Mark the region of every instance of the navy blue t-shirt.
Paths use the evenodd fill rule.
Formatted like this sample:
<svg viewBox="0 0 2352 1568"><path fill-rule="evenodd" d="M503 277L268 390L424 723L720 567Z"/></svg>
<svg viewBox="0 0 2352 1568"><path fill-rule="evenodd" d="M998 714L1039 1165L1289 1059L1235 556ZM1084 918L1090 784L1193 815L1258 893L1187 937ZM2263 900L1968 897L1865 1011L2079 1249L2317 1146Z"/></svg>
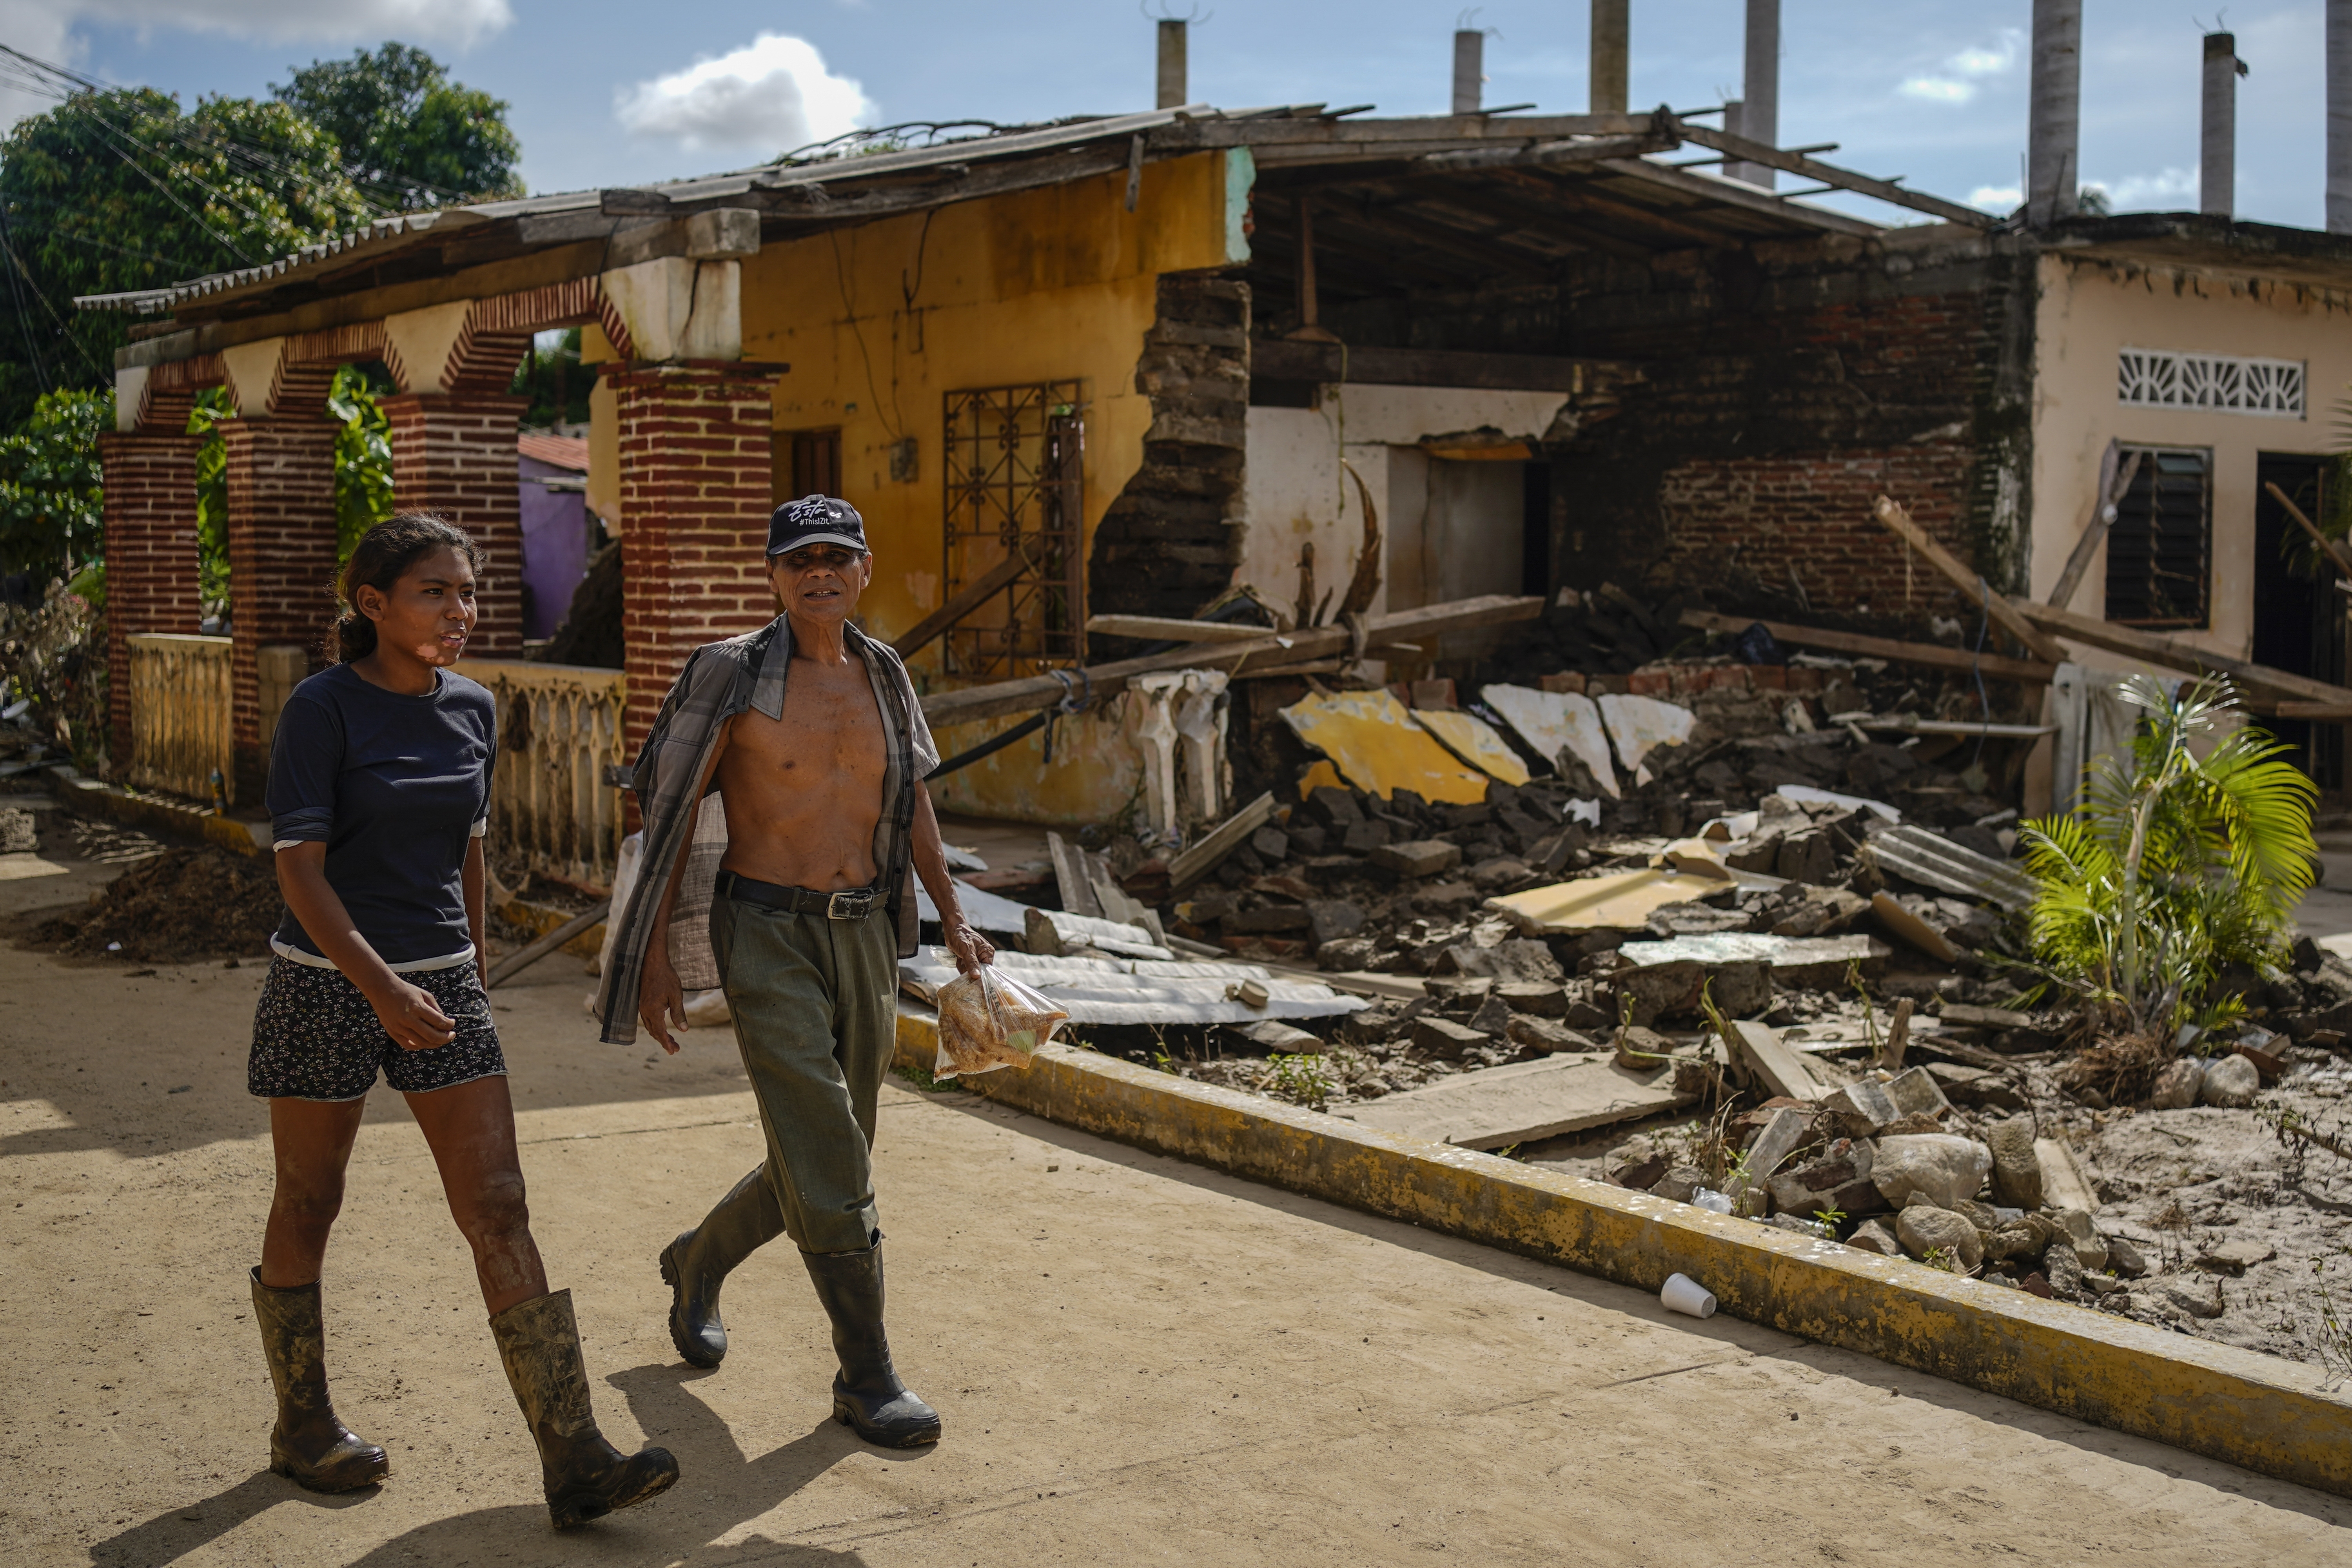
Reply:
<svg viewBox="0 0 2352 1568"><path fill-rule="evenodd" d="M288 700L273 737L267 798L276 844L310 840L328 845L324 873L362 935L389 965L420 964L468 952L471 941L463 904L461 873L468 839L486 818L496 739L496 700L486 687L445 669L430 695L403 695L373 685L341 663L301 681ZM278 942L317 958L321 952L289 908L278 933Z"/></svg>

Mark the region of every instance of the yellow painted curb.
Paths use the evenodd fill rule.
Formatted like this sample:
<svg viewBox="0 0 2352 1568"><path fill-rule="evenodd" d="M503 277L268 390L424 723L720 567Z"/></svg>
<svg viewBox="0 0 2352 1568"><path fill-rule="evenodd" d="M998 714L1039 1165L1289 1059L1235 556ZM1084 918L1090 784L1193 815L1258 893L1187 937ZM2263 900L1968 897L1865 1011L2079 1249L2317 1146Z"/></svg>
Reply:
<svg viewBox="0 0 2352 1568"><path fill-rule="evenodd" d="M1029 1068L980 1074L963 1087L1065 1125L1655 1292L1675 1271L1696 1279L1732 1315L2331 1493L2352 1496L2352 1402L2322 1390L2320 1369L2187 1336L1653 1196L1406 1136L1057 1045L1043 1049ZM898 1062L929 1071L936 1058L936 1017L902 1001L898 1027Z"/></svg>
<svg viewBox="0 0 2352 1568"><path fill-rule="evenodd" d="M253 835L255 826L268 827L157 796L137 795L97 780L77 779L56 782L51 791L63 805L80 815L111 819L127 825L184 839L212 843L238 853L255 857L264 854L264 844Z"/></svg>
<svg viewBox="0 0 2352 1568"><path fill-rule="evenodd" d="M510 898L499 906L499 913L509 921L530 930L541 937L550 933L574 918L572 911L519 898ZM607 925L601 921L564 944L561 952L592 961L601 954Z"/></svg>

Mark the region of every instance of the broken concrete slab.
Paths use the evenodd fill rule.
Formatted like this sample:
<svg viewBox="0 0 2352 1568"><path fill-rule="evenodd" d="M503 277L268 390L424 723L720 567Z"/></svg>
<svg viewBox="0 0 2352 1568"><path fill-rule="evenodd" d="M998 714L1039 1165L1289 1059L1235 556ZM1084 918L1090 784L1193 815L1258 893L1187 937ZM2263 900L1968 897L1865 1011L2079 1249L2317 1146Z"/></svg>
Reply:
<svg viewBox="0 0 2352 1568"><path fill-rule="evenodd" d="M1458 845L1441 840L1412 840L1377 846L1369 856L1372 863L1406 877L1427 878L1449 869L1461 862L1462 851Z"/></svg>
<svg viewBox="0 0 2352 1568"><path fill-rule="evenodd" d="M1680 745L1688 740L1696 726L1696 716L1689 709L1647 697L1611 693L1598 698L1598 706L1622 764L1640 786L1651 783L1651 775L1645 765L1645 757L1661 745Z"/></svg>
<svg viewBox="0 0 2352 1568"><path fill-rule="evenodd" d="M1914 1067L1895 1075L1885 1086L1886 1093L1901 1116L1941 1117L1949 1113L1951 1106L1933 1075L1923 1067Z"/></svg>
<svg viewBox="0 0 2352 1568"><path fill-rule="evenodd" d="M1426 802L1465 805L1486 799L1488 775L1465 766L1412 720L1410 710L1384 689L1311 695L1280 710L1285 721L1306 745L1328 757L1350 785L1387 801L1399 790L1410 790Z"/></svg>
<svg viewBox="0 0 2352 1568"><path fill-rule="evenodd" d="M1464 763L1515 788L1528 784L1531 775L1518 754L1500 734L1478 717L1460 710L1417 709L1410 710L1413 721L1437 738L1445 748Z"/></svg>
<svg viewBox="0 0 2352 1568"><path fill-rule="evenodd" d="M1957 1134L1932 1133L1889 1136L1878 1142L1872 1178L1888 1202L1900 1207L1914 1193L1923 1194L1930 1202L1945 1207L1975 1195L1991 1167L1991 1154L1984 1145Z"/></svg>
<svg viewBox="0 0 2352 1568"><path fill-rule="evenodd" d="M1652 911L1665 905L1727 894L1734 885L1716 877L1665 868L1650 868L1580 879L1486 900L1483 907L1503 917L1528 936L1579 933L1598 930L1643 931Z"/></svg>
<svg viewBox="0 0 2352 1568"><path fill-rule="evenodd" d="M1873 1137L1902 1115L1882 1084L1874 1079L1864 1079L1828 1090L1820 1100L1824 1112L1835 1118L1840 1131L1848 1137L1862 1138Z"/></svg>
<svg viewBox="0 0 2352 1568"><path fill-rule="evenodd" d="M1489 1045L1493 1037L1482 1031L1443 1017L1424 1016L1414 1020L1412 1026L1412 1039L1414 1047L1433 1058L1444 1060L1459 1060L1467 1051Z"/></svg>
<svg viewBox="0 0 2352 1568"><path fill-rule="evenodd" d="M1995 1123L1987 1130L1987 1140L1993 1157L1992 1189L1997 1204L2031 1212L2042 1208L2044 1197L2041 1165L2035 1152L2032 1117L2019 1116Z"/></svg>
<svg viewBox="0 0 2352 1568"><path fill-rule="evenodd" d="M1479 700L1505 720L1538 754L1559 766L1564 761L1580 767L1611 799L1621 798L1604 722L1593 699L1579 693L1540 691L1530 688L1498 684L1482 689Z"/></svg>
<svg viewBox="0 0 2352 1568"><path fill-rule="evenodd" d="M1625 942L1619 952L1628 962L1640 965L1687 960L1712 968L1740 963L1762 963L1770 968L1777 982L1796 989L1834 989L1843 986L1850 964L1860 963L1865 975L1882 972L1892 951L1889 945L1864 934L1821 938L1789 938L1752 932L1719 932L1706 935L1680 936L1659 942Z"/></svg>
<svg viewBox="0 0 2352 1568"><path fill-rule="evenodd" d="M1345 1114L1364 1125L1474 1149L1493 1149L1670 1111L1688 1101L1675 1092L1671 1072L1660 1069L1639 1072L1618 1067L1602 1056L1556 1056L1461 1075L1347 1110Z"/></svg>

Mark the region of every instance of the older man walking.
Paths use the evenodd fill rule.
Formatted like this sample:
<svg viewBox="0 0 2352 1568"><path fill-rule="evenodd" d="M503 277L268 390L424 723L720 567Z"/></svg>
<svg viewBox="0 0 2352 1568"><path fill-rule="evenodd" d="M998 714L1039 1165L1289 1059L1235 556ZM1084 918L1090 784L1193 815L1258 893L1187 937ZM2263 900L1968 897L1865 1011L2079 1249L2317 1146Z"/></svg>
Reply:
<svg viewBox="0 0 2352 1568"><path fill-rule="evenodd" d="M607 1042L627 1043L638 1020L674 1055L686 984L723 985L766 1135L767 1158L661 1254L674 1344L690 1364L717 1367L729 1346L718 1303L726 1274L779 1233L793 1237L831 1321L839 1363L833 1414L872 1443L906 1447L939 1440L940 1419L895 1372L884 1331L884 1276L870 1158L879 1088L895 1047L896 958L913 951L917 927L913 877L919 874L941 916L945 942L966 972L994 956L961 916L924 778L940 760L910 681L896 653L849 624L874 567L858 512L845 500L813 495L775 509L769 531L766 570L782 611L767 627L698 649L671 689L635 766L646 831L641 875L624 911L599 1004Z"/></svg>

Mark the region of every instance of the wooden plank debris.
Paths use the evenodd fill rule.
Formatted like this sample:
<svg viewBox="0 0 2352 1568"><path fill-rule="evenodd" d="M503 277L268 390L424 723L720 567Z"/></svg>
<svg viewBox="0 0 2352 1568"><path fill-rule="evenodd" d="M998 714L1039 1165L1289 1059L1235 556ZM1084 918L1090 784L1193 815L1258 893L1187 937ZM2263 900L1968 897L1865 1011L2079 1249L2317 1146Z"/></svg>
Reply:
<svg viewBox="0 0 2352 1568"><path fill-rule="evenodd" d="M2121 500L2127 491L2147 455L2144 450L2135 450L2125 459L2113 484L2095 500L2090 517L2085 521L2075 545L2048 598L2047 605L2061 609L2068 607L2112 521Z"/></svg>
<svg viewBox="0 0 2352 1568"><path fill-rule="evenodd" d="M995 595L1003 591L1029 568L1028 560L1017 553L1009 554L890 645L902 659L909 657L967 616Z"/></svg>
<svg viewBox="0 0 2352 1568"><path fill-rule="evenodd" d="M1107 915L1095 892L1082 848L1050 830L1045 837L1062 908L1066 911L1081 915L1099 917Z"/></svg>
<svg viewBox="0 0 2352 1568"><path fill-rule="evenodd" d="M1805 154L1705 125L1678 121L1675 127L1683 140L1710 148L1735 159L1775 168L1969 227L1987 230L2000 221L1992 215L1927 194L1909 190L1895 181L1876 178L1822 163Z"/></svg>
<svg viewBox="0 0 2352 1568"><path fill-rule="evenodd" d="M1792 647L1818 648L1934 668L1981 672L1986 678L2029 685L2047 685L2055 675L2055 665L1990 655L1977 656L1968 650L1913 643L1823 628L1729 616L1696 609L1685 609L1679 619L1684 626L1737 635L1752 625L1762 624L1777 641Z"/></svg>
<svg viewBox="0 0 2352 1568"><path fill-rule="evenodd" d="M2267 481L2264 488L2285 510L2289 516L2320 548L2338 572L2347 578L2352 578L2352 550L2345 542L2324 534L2275 481Z"/></svg>
<svg viewBox="0 0 2352 1568"><path fill-rule="evenodd" d="M2037 658L2054 664L2065 661L2063 647L2028 622L2001 595L1991 591L1982 576L1959 560L1910 517L1906 510L1884 494L1877 497L1873 510L1878 521L1959 589L1970 605L1979 605Z"/></svg>
<svg viewBox="0 0 2352 1568"><path fill-rule="evenodd" d="M1209 873L1271 817L1276 805L1274 795L1268 791L1240 809L1192 846L1179 854L1169 865L1171 892L1179 894Z"/></svg>
<svg viewBox="0 0 2352 1568"><path fill-rule="evenodd" d="M1736 1020L1731 1022L1731 1037L1725 1042L1735 1057L1772 1096L1811 1101L1820 1100L1831 1087L1815 1077L1810 1059L1783 1044L1777 1030L1758 1020Z"/></svg>
<svg viewBox="0 0 2352 1568"><path fill-rule="evenodd" d="M1346 1110L1346 1116L1368 1126L1473 1149L1490 1150L1670 1111L1689 1101L1675 1092L1673 1071L1655 1068L1638 1071L1616 1066L1608 1056L1560 1055L1463 1074Z"/></svg>
<svg viewBox="0 0 2352 1568"><path fill-rule="evenodd" d="M1252 642L1280 635L1260 626L1132 615L1101 614L1087 617L1087 627L1089 634L1142 640L1210 644Z"/></svg>
<svg viewBox="0 0 2352 1568"><path fill-rule="evenodd" d="M1325 626L1279 634L1266 633L1250 641L1223 645L1213 650L1189 647L1054 676L1043 675L960 689L934 692L922 699L926 719L934 729L1054 707L1071 694L1093 701L1124 689L1130 677L1162 669L1213 667L1244 675L1246 662L1291 663L1350 652L1353 635L1347 626ZM1366 648L1405 647L1427 649L1446 634L1537 618L1546 604L1542 597L1491 595L1366 617Z"/></svg>
<svg viewBox="0 0 2352 1568"><path fill-rule="evenodd" d="M2070 611L2015 599L2016 607L2038 626L2064 637L2094 647L2134 656L2168 668L2225 675L2257 695L2352 705L2352 689L2217 653L2184 640L2134 629Z"/></svg>

